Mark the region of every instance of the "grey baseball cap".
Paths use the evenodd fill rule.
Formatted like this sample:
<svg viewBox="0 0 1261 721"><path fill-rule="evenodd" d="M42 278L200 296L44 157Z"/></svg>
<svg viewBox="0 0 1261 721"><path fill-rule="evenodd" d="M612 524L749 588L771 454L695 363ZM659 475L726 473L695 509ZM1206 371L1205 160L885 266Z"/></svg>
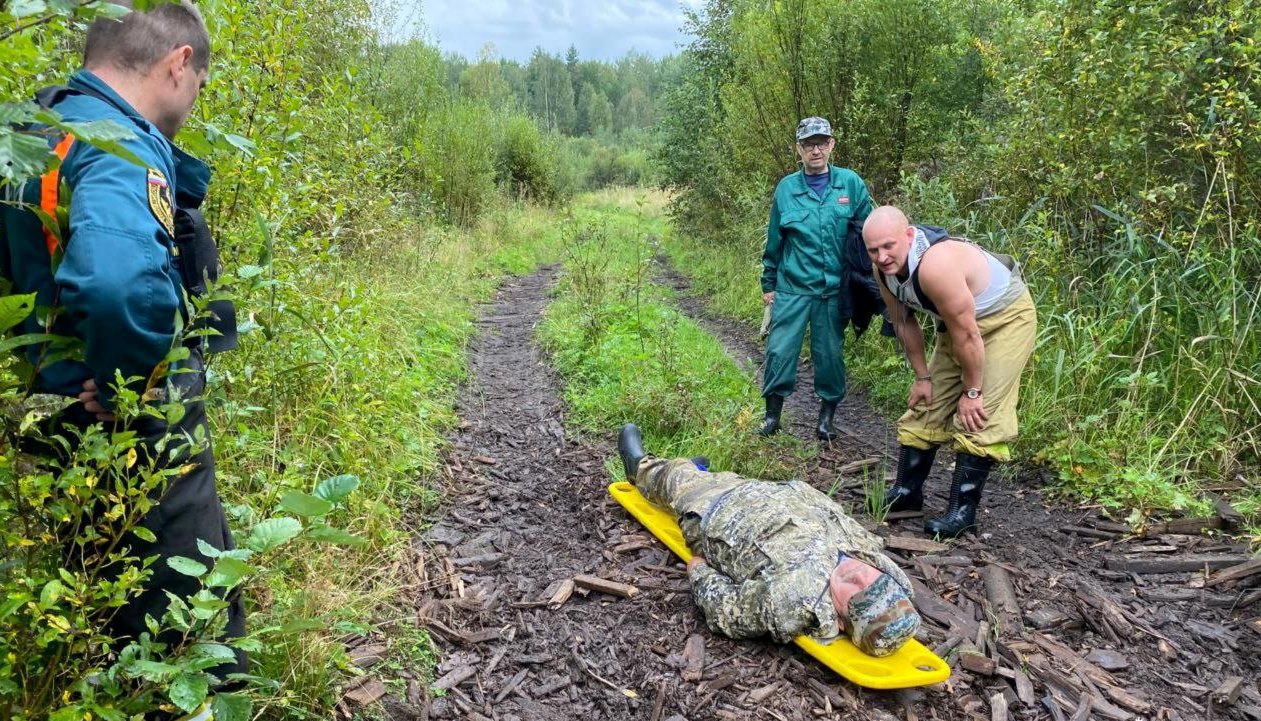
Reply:
<svg viewBox="0 0 1261 721"><path fill-rule="evenodd" d="M821 136L833 137L830 124L825 118L811 116L801 120L796 129L796 139L800 141L812 136Z"/></svg>

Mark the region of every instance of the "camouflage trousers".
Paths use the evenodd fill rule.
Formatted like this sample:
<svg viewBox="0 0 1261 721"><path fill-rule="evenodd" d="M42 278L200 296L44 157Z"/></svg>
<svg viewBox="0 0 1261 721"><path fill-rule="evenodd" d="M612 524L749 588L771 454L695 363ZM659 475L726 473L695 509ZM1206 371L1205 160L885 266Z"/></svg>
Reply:
<svg viewBox="0 0 1261 721"><path fill-rule="evenodd" d="M640 462L635 483L638 490L651 501L668 506L675 511L684 537L690 548L697 550L704 539L700 531L700 520L718 498L732 489L750 481L732 472L713 473L699 470L690 459L684 458L669 460L646 456Z"/></svg>

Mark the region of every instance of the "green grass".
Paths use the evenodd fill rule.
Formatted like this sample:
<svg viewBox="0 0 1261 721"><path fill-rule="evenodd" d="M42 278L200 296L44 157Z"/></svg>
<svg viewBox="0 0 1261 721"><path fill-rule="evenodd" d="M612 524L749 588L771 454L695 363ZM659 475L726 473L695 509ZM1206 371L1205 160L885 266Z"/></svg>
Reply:
<svg viewBox="0 0 1261 721"><path fill-rule="evenodd" d="M762 403L756 382L728 356L719 342L674 307L668 290L652 282L652 261L670 230L661 212L660 195L622 191L585 196L564 232L564 274L539 335L567 384L564 393L572 424L583 431L608 434L625 422L635 422L644 430L647 449L658 456L707 454L716 470L731 470L755 477L780 478L791 475L790 455L812 452L789 438L772 440L771 446L783 452L766 453L767 443L754 435L761 419ZM622 472L610 465L615 477Z"/></svg>

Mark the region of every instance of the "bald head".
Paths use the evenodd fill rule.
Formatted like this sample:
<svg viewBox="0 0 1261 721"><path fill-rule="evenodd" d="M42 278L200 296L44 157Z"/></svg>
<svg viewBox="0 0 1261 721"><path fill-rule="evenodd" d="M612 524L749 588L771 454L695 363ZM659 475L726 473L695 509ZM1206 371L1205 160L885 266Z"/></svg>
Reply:
<svg viewBox="0 0 1261 721"><path fill-rule="evenodd" d="M863 239L869 255L873 263L881 272L892 275L901 271L905 264L914 235L914 230L905 214L898 207L887 205L876 208L868 217L863 227Z"/></svg>
<svg viewBox="0 0 1261 721"><path fill-rule="evenodd" d="M869 233L874 236L896 234L903 234L910 223L905 214L897 207L890 205L877 207L866 219L863 229L864 238L867 238Z"/></svg>

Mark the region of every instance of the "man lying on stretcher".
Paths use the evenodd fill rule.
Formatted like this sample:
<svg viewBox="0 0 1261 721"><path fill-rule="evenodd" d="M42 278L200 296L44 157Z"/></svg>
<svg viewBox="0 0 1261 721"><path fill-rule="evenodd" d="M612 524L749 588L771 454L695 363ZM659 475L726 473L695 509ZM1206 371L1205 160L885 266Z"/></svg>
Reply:
<svg viewBox="0 0 1261 721"><path fill-rule="evenodd" d="M619 451L628 478L646 498L675 510L685 541L696 556L687 564L694 597L711 630L739 640L767 634L782 643L804 634L826 642L845 631L858 649L872 656L890 655L915 635L921 621L910 600L911 584L902 571L882 553L883 542L843 513L828 497L801 481L778 483L745 479L733 473L708 473L690 459L661 460L645 454L638 427L628 423L619 434Z"/></svg>

